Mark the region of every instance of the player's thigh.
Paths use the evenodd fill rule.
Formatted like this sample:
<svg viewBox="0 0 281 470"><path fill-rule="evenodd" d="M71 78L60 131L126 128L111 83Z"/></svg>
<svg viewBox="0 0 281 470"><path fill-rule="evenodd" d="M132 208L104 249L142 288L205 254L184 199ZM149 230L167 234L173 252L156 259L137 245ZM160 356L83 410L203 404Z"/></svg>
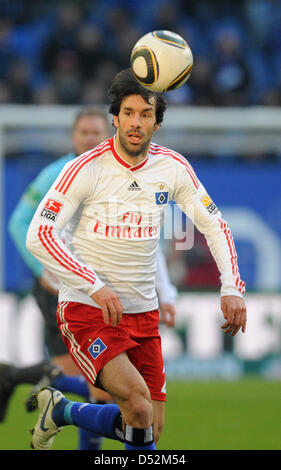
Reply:
<svg viewBox="0 0 281 470"><path fill-rule="evenodd" d="M73 361L70 355L66 354L67 355L62 355L53 357L51 362L56 365L60 367L65 375L82 375L80 370ZM106 392L92 385L88 381L89 394L92 400L104 402L112 402L112 397Z"/></svg>
<svg viewBox="0 0 281 470"><path fill-rule="evenodd" d="M165 412L166 408L165 403L164 401L153 400L152 402L153 410L153 419L154 439L156 444L157 444L161 436L164 427L165 421Z"/></svg>
<svg viewBox="0 0 281 470"><path fill-rule="evenodd" d="M128 400L133 390L143 394L150 402L150 394L147 386L142 376L131 362L128 357L126 352L123 352L115 357L105 364L99 375L99 380L104 388L112 397L115 401L120 402Z"/></svg>
<svg viewBox="0 0 281 470"><path fill-rule="evenodd" d="M153 408L149 390L143 378L135 367L130 361L126 353L124 352L116 356L105 365L102 370L99 378L102 385L110 394L119 407L122 415L123 422L128 425L139 428L147 428L153 423Z"/></svg>

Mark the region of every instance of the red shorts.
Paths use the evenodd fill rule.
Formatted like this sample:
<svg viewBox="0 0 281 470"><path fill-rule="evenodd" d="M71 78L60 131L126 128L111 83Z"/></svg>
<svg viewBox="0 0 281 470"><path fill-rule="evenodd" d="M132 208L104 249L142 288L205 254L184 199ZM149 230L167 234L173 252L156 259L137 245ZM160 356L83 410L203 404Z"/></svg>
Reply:
<svg viewBox="0 0 281 470"><path fill-rule="evenodd" d="M103 318L101 309L75 302L59 302L57 312L57 321L64 341L72 358L88 381L94 385L98 374L105 364L122 352L127 351L128 357L143 377L149 389L152 400L166 401L166 385L163 359L161 345L161 338L158 331L159 317L159 310L136 314L123 314L120 324L115 327L105 324Z"/></svg>

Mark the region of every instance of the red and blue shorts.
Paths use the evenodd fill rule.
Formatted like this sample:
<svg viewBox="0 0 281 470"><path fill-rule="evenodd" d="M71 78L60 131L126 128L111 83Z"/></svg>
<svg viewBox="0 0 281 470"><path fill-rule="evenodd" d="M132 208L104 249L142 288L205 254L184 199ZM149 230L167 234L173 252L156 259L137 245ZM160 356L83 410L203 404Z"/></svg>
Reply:
<svg viewBox="0 0 281 470"><path fill-rule="evenodd" d="M128 357L143 377L149 389L152 400L166 401L166 385L163 359L161 345L161 339L158 328L159 322L159 310L135 314L123 314L122 319L118 326L113 327L109 324L105 324L101 310L85 304L63 301L58 303L57 316L57 321L64 341L72 358L88 381L95 386L98 374L105 364L122 352L127 351Z"/></svg>

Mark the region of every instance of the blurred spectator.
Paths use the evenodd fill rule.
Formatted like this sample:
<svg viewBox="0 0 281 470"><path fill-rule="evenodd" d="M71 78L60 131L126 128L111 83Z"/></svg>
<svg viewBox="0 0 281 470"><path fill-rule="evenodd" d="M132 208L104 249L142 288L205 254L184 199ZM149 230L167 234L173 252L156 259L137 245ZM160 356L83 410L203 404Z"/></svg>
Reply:
<svg viewBox="0 0 281 470"><path fill-rule="evenodd" d="M87 25L81 27L77 34L76 43L76 47L78 58L79 69L83 79L92 79L95 75L96 71L100 64L106 60L106 40L101 29L94 25Z"/></svg>
<svg viewBox="0 0 281 470"><path fill-rule="evenodd" d="M95 78L97 82L102 83L106 93L112 81L112 80L118 71L120 70L117 64L109 60L107 60L102 63L95 71Z"/></svg>
<svg viewBox="0 0 281 470"><path fill-rule="evenodd" d="M169 1L164 1L161 7L157 9L156 14L154 18L154 25L153 29L160 30L166 30L173 31L177 32L181 13L179 8L177 2Z"/></svg>
<svg viewBox="0 0 281 470"><path fill-rule="evenodd" d="M119 8L109 11L105 19L106 21L106 27L110 35L110 39L108 42L108 56L112 62L118 66L118 69L127 68L130 64L130 56L132 48L137 40L141 37L143 33L139 29L134 23L133 18L129 9Z"/></svg>
<svg viewBox="0 0 281 470"><path fill-rule="evenodd" d="M13 61L15 57L15 52L11 44L10 37L11 39L11 32L13 28L12 24L10 20L6 18L0 18L0 79L5 79L7 74L7 70Z"/></svg>
<svg viewBox="0 0 281 470"><path fill-rule="evenodd" d="M247 104L248 93L250 82L250 73L247 64L244 59L242 53L242 48L238 34L226 29L219 33L216 42L215 60L212 73L214 90L216 97L216 104L223 106L242 106Z"/></svg>
<svg viewBox="0 0 281 470"><path fill-rule="evenodd" d="M81 97L80 101L82 105L102 105L107 103L108 99L106 94L106 90L104 84L104 82L100 81L89 81L84 84L82 88Z"/></svg>
<svg viewBox="0 0 281 470"><path fill-rule="evenodd" d="M212 106L216 105L216 95L214 90L213 81L213 70L211 61L204 57L195 58L193 69L189 80L189 84L192 90L193 98L193 104L200 106Z"/></svg>
<svg viewBox="0 0 281 470"><path fill-rule="evenodd" d="M32 102L33 104L42 105L53 105L57 104L60 100L55 86L49 83L40 86L36 88L33 92L32 98Z"/></svg>
<svg viewBox="0 0 281 470"><path fill-rule="evenodd" d="M69 2L59 7L57 19L57 24L53 33L48 39L45 44L42 51L42 67L44 71L50 74L55 72L58 62L58 58L62 52L77 53L76 44L76 34L80 26L83 19L82 11L78 4L76 4Z"/></svg>
<svg viewBox="0 0 281 470"><path fill-rule="evenodd" d="M26 24L32 21L37 17L44 14L46 9L46 4L45 0L15 0L11 1L7 0L1 0L0 5L0 17L10 18L14 24L19 25Z"/></svg>
<svg viewBox="0 0 281 470"><path fill-rule="evenodd" d="M22 104L26 104L30 102L32 94L32 91L30 79L30 69L26 63L23 60L17 59L9 66L7 77L11 93L11 98L12 102Z"/></svg>
<svg viewBox="0 0 281 470"><path fill-rule="evenodd" d="M80 96L81 88L81 77L79 67L78 54L77 56L76 52L69 49L70 50L60 50L57 55L54 64L54 68L51 74L51 82L56 88L60 102L63 104L78 104Z"/></svg>
<svg viewBox="0 0 281 470"><path fill-rule="evenodd" d="M130 25L134 25L134 19L130 8L122 6L123 5L119 5L107 10L104 20L105 28L113 34L117 36L121 33L125 31L130 28ZM113 40L111 44L114 44Z"/></svg>
<svg viewBox="0 0 281 470"><path fill-rule="evenodd" d="M260 101L261 104L267 106L281 106L281 88L276 88L278 87L274 88L268 89L262 94Z"/></svg>
<svg viewBox="0 0 281 470"><path fill-rule="evenodd" d="M142 35L139 30L131 26L127 30L119 31L117 39L118 48L117 49L115 59L114 61L118 64L119 69L126 68L130 66L130 58L131 52L133 47L137 41Z"/></svg>
<svg viewBox="0 0 281 470"><path fill-rule="evenodd" d="M8 84L4 81L0 81L0 104L7 104L11 103L12 99L12 96L10 88Z"/></svg>

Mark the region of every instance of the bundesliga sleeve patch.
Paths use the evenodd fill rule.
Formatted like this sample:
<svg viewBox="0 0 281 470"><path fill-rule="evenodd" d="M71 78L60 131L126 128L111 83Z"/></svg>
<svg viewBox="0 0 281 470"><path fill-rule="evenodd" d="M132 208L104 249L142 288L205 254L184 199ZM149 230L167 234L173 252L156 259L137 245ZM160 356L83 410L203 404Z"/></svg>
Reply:
<svg viewBox="0 0 281 470"><path fill-rule="evenodd" d="M217 207L208 194L206 193L201 199L201 201L204 206L208 211L211 214L215 214L218 212L218 208Z"/></svg>
<svg viewBox="0 0 281 470"><path fill-rule="evenodd" d="M43 208L40 215L42 216L40 217L46 218L54 222L55 222L63 205L63 204L53 199L48 199Z"/></svg>

